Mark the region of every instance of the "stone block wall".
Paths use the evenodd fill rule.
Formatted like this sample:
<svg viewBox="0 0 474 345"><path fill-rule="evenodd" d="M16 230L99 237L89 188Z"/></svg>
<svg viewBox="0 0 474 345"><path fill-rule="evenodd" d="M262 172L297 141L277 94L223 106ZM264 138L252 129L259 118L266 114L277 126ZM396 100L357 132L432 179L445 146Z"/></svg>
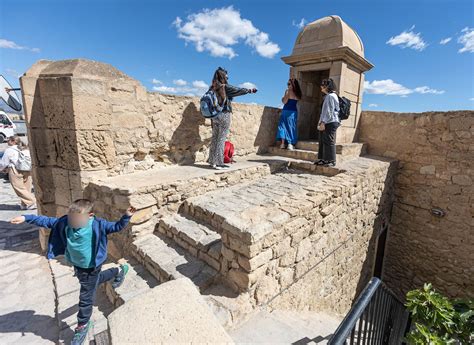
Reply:
<svg viewBox="0 0 474 345"><path fill-rule="evenodd" d="M298 197L292 196L296 200L293 204L281 201L282 206L272 209L262 207L261 214L255 214L256 218L266 219L267 223L255 223L250 233L242 230L248 228L242 223L242 219L233 219L230 214L224 217L190 201L185 212L195 218L203 219L221 234L222 244L218 269L226 282L236 291L249 292L256 304L271 303L280 307L333 311L342 314L348 311L354 299L372 276L375 245L383 222L389 222L393 193L393 179L396 168L396 161L367 161L363 162L365 170L356 169L317 181L313 192L306 191ZM230 202L222 194L222 202L225 206ZM274 226L267 226L269 219Z"/></svg>
<svg viewBox="0 0 474 345"><path fill-rule="evenodd" d="M184 164L206 160L211 136L210 120L205 120L199 113L199 98L165 95L147 91L140 83L107 64L86 60L75 60L51 61L41 60L31 67L21 78L25 111L30 143L33 148L33 175L40 212L47 215L61 215L72 200L82 197L84 188L92 180L149 169L164 163ZM279 109L249 104L235 104L230 139L236 143L236 153L241 155L265 150L274 140L279 113Z"/></svg>
<svg viewBox="0 0 474 345"><path fill-rule="evenodd" d="M250 265L241 267L249 272L248 285L258 304L269 304L273 307L290 309L326 311L342 315L348 312L355 298L365 286L372 276L376 244L383 223L390 218L393 193L393 180L397 162L376 162L366 173L343 173L330 178L326 186L316 186L323 193L315 192L313 198L301 201L301 205L292 205L294 211L289 221L278 231L270 234L251 246L254 251L249 259Z"/></svg>
<svg viewBox="0 0 474 345"><path fill-rule="evenodd" d="M474 111L453 111L445 112L411 113L363 112L360 125L360 141L368 143L368 153L394 158L400 161L400 165L395 182L395 197L384 265L383 279L403 299L407 291L420 287L426 282L430 282L443 293L451 297L474 297L474 291ZM440 217L433 214L432 209L441 209L445 215Z"/></svg>
<svg viewBox="0 0 474 345"><path fill-rule="evenodd" d="M283 167L286 162L276 162L272 165L260 165L237 171L221 172L217 174L206 175L189 179L177 180L170 183L163 183L159 181L144 180L145 184L139 187L126 186L121 182L117 184L110 180L106 182L100 181L89 183L84 192L85 197L95 201L94 208L97 214L107 219L119 219L130 205L134 206L137 210L136 214L131 218L131 228L111 236L112 241L119 252L117 256L121 257L131 249L132 241L138 237L158 231L159 219L176 212L186 199L219 189L228 187L267 175Z"/></svg>

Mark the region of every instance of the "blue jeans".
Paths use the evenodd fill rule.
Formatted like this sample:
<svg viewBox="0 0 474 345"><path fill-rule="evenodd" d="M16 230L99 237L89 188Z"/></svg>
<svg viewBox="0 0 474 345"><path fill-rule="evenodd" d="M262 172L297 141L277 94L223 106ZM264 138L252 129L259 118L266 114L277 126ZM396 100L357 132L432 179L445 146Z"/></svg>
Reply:
<svg viewBox="0 0 474 345"><path fill-rule="evenodd" d="M78 325L84 325L90 320L92 313L95 300L97 287L102 283L114 279L119 272L119 268L111 268L101 272L101 266L87 269L81 268L74 266L75 275L78 279L80 284L79 311L77 317L78 321Z"/></svg>

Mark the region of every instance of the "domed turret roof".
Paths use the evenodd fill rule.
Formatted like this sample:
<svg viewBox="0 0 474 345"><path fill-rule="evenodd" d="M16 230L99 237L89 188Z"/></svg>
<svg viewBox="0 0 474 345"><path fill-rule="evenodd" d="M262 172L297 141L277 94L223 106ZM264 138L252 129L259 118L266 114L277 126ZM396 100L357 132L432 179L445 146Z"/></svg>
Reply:
<svg viewBox="0 0 474 345"><path fill-rule="evenodd" d="M317 20L306 25L299 34L296 40L293 50L292 55L296 55L319 52L342 47L348 47L363 58L364 56L364 48L361 40L357 33L342 20L339 16L332 15Z"/></svg>

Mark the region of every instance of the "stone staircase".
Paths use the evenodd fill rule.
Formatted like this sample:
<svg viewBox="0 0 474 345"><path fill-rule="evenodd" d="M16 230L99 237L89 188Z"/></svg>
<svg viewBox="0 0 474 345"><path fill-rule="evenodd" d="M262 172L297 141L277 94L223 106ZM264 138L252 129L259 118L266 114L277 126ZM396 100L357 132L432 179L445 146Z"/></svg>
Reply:
<svg viewBox="0 0 474 345"><path fill-rule="evenodd" d="M125 280L119 288L113 289L110 282L104 286L105 292L109 300L114 306L116 308L122 305L134 297L139 295L158 285L158 282L154 276L150 274L146 268L136 260L133 258L127 259L121 259L116 262L122 264L126 263L130 266ZM117 263L108 263L103 265L103 269L107 269L111 267L116 267Z"/></svg>
<svg viewBox="0 0 474 345"><path fill-rule="evenodd" d="M269 153L275 155L299 160L312 161L312 162L316 161L319 148L319 143L316 141L299 141L296 145L295 149L293 150L282 149L278 147L269 147ZM364 155L366 152L367 145L364 143L345 143L345 144L336 144L336 158L339 163Z"/></svg>
<svg viewBox="0 0 474 345"><path fill-rule="evenodd" d="M209 286L217 275L217 271L208 265L203 261L195 257L171 240L161 234L157 233L144 236L133 242L135 250L133 251L134 255L160 283L184 277L191 279L199 288L203 289Z"/></svg>
<svg viewBox="0 0 474 345"><path fill-rule="evenodd" d="M107 296L115 308L163 283L185 277L190 279L200 291L208 305L226 328L233 328L236 322L242 322L251 315L256 307L252 290L249 294L244 286L229 285L223 277L231 271L250 272L272 258L260 246L240 247L231 242L230 234L255 239L261 238L267 245L273 245L276 238L272 238L272 230L281 227L302 212L310 212L314 208L311 199L329 198L321 212L323 217L331 213L334 208L330 203L332 192L336 198L341 182L346 189L351 183L342 181L347 177L332 181L331 177L347 172L354 178L368 169L374 162L359 156L365 155L366 145L361 143L342 144L337 146L338 166L330 168L317 166L311 163L317 156L317 142L302 141L293 152L272 147L267 154L241 158L230 170L217 172L201 166L177 166L155 171L149 171L110 178L94 186L96 193L105 193L105 199L120 200L120 204L113 204L110 211L118 214L117 209L138 203L141 208L166 208L167 212L156 214L144 222L131 224L131 245L125 259L131 268L123 285L115 291L108 284L105 289ZM291 246L298 246L299 238L291 239ZM111 196L123 192L123 197ZM150 200L157 199L156 206ZM298 247L298 255L303 252ZM225 192L220 191L225 186Z"/></svg>

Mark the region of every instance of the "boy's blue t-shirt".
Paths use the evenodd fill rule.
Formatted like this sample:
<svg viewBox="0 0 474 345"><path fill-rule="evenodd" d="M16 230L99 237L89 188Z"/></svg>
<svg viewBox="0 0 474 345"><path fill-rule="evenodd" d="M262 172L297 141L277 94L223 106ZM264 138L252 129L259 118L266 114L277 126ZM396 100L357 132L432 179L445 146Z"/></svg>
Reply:
<svg viewBox="0 0 474 345"><path fill-rule="evenodd" d="M92 216L88 222L87 227L78 228L76 229L66 225L66 236L67 244L65 254L67 260L73 265L82 268L90 268L95 267L95 235L92 226L94 219Z"/></svg>

